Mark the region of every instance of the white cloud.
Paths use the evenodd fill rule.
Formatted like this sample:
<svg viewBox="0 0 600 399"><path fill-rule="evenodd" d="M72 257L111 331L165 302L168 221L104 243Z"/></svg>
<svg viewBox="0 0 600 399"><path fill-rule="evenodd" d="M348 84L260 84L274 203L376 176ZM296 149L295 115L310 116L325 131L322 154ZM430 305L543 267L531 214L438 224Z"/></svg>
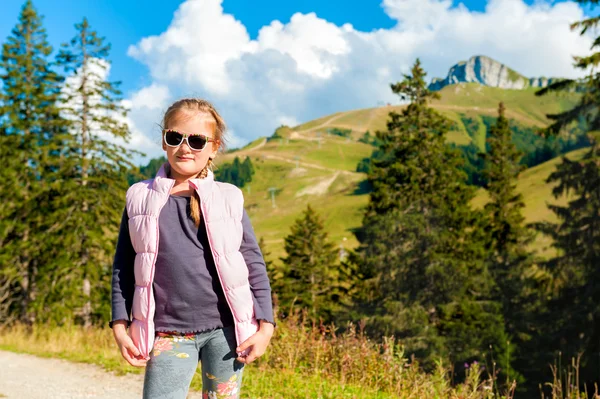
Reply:
<svg viewBox="0 0 600 399"><path fill-rule="evenodd" d="M138 45L129 47L128 54L147 64L154 78L177 82L177 86L190 85L204 87L213 93L224 93L228 91L230 82L225 69L226 62L240 57L242 53L252 50L248 33L243 25L232 16L224 13L220 1L210 0L190 0L182 4L176 12L170 26L163 34L142 39Z"/></svg>
<svg viewBox="0 0 600 399"><path fill-rule="evenodd" d="M168 86L153 83L149 86L144 88L133 94L130 100L131 104L138 108L145 108L149 110L162 110L166 108L170 99L170 92Z"/></svg>
<svg viewBox="0 0 600 399"><path fill-rule="evenodd" d="M268 26L264 27L260 30L256 41L257 45L256 52L275 50L290 56L296 63L298 71L318 78L328 78L339 69L335 62L336 58L347 54L351 50L344 36L345 32L353 30L350 25L346 25L340 29L335 25L317 17L315 13L305 14L297 13L292 16L290 24L284 25L279 21L274 21Z"/></svg>
<svg viewBox="0 0 600 399"><path fill-rule="evenodd" d="M132 118L139 130L150 133L153 124L158 122L167 102L182 96L199 96L214 102L234 133L236 146L271 133L281 123L294 124L341 110L370 107L383 102L397 103L399 99L390 92L389 84L401 79L418 56L430 77L444 77L451 66L474 55L487 55L530 77L545 76L575 77L580 74L572 68L572 55L589 54L591 39L569 30L570 23L584 18L583 10L573 2L554 4L538 2L530 6L519 0L490 0L484 12L472 12L462 5L454 8L449 0L382 0L382 8L397 23L393 28L362 32L347 24L338 26L311 13L293 15L289 22L274 21L260 29L256 40L251 40L244 25L233 16L223 12L222 0L188 0L180 6L167 30L159 35L145 38L129 48L129 54L148 66L154 83L132 96Z"/></svg>

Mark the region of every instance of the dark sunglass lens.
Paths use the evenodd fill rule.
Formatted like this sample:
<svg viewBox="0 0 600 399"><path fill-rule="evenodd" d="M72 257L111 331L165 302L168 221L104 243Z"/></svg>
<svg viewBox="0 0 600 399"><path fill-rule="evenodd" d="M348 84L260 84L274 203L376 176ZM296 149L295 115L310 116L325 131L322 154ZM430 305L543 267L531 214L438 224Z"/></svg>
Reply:
<svg viewBox="0 0 600 399"><path fill-rule="evenodd" d="M193 136L188 136L188 140L189 144L192 149L199 150L203 149L206 144L207 140L204 136L196 135L191 135Z"/></svg>
<svg viewBox="0 0 600 399"><path fill-rule="evenodd" d="M183 139L182 135L174 131L167 131L165 134L165 139L168 145L176 146L180 145Z"/></svg>

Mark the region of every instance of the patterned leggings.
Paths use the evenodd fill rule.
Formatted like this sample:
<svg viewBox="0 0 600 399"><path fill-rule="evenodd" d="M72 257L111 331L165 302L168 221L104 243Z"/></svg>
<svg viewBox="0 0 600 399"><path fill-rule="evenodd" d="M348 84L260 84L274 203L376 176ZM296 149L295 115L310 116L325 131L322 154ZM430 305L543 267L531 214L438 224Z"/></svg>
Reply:
<svg viewBox="0 0 600 399"><path fill-rule="evenodd" d="M195 334L179 335L158 332L154 343L154 347L146 366L144 381L143 394L143 399L185 399L199 361L201 361L203 398L212 399L239 399L244 364L236 360L236 343L234 327L232 326L207 331Z"/></svg>

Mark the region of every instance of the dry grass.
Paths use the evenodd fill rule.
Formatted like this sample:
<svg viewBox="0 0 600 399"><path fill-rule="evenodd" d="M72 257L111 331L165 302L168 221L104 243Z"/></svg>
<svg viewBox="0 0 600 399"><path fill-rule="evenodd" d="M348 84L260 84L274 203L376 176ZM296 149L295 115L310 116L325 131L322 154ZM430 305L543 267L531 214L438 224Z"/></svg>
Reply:
<svg viewBox="0 0 600 399"><path fill-rule="evenodd" d="M436 371L430 374L423 372L416 363L410 363L404 356L402 345L391 337L375 343L364 335L358 327L352 325L343 333L339 333L330 326L315 324L298 315L294 315L288 319L279 321L276 333L266 354L244 370L243 397L256 399L347 398L376 399L419 399L423 398L470 399L513 398L515 386L502 387L475 364L471 367L465 383L452 385L449 369L440 361ZM128 365L119 355L110 329L97 327L86 329L76 326L48 327L38 326L28 329L20 324L9 328L0 329L0 349L23 352L46 357L56 357L78 362L97 364L118 374L144 371ZM583 398L600 399L598 392L580 392L574 387L578 386L578 362L575 358L569 367L561 371L554 367L554 381L544 384L551 392L542 399L579 399ZM201 375L198 371L192 382L192 389L201 391Z"/></svg>
<svg viewBox="0 0 600 399"><path fill-rule="evenodd" d="M352 325L344 334L338 334L329 327L312 324L296 316L288 320L280 321L268 352L254 364L248 367L244 374L244 396L255 398L376 398L380 399L397 398L493 398L494 394L494 381L485 378L475 366L465 384L451 386L449 372L441 363L434 374L426 374L415 363L410 364L404 356L401 345L392 338L385 339L381 342L373 342ZM117 373L138 372L142 371L127 365L118 352L109 329L96 327L87 330L74 326L53 327L35 326L30 329L18 325L0 330L0 348L47 357L57 357L73 361L97 364ZM192 382L192 389L201 389L200 372Z"/></svg>

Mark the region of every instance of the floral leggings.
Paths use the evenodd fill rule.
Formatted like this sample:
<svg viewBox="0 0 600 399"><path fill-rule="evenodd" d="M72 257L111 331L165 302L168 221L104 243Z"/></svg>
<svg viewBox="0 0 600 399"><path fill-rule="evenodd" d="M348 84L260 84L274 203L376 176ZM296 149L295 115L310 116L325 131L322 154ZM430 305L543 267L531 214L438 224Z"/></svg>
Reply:
<svg viewBox="0 0 600 399"><path fill-rule="evenodd" d="M146 366L144 381L143 394L143 399L185 399L187 395L192 378L197 368L199 360L201 362L203 399L239 399L244 364L236 360L236 341L234 327L230 327L218 328L200 333L183 335L164 333L157 333L151 354Z"/></svg>

